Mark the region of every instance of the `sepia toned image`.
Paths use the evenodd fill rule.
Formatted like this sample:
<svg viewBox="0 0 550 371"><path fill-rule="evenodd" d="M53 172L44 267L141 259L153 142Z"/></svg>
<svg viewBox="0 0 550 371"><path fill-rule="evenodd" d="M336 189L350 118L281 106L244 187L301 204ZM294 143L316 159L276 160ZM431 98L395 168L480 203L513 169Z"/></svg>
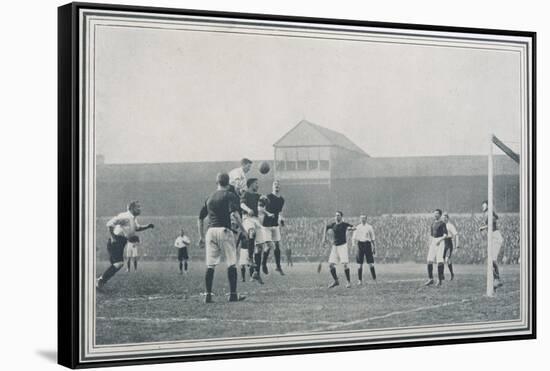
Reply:
<svg viewBox="0 0 550 371"><path fill-rule="evenodd" d="M530 335L533 327L532 159L532 40L526 35L434 30L275 19L79 8L82 208L79 290L80 361L84 363L158 357L184 357L343 346L360 346Z"/></svg>

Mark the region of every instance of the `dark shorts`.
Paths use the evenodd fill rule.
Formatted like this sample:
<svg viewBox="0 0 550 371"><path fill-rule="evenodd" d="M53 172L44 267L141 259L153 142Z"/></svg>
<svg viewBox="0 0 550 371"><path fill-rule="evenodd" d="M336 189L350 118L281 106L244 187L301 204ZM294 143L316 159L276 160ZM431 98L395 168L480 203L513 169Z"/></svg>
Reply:
<svg viewBox="0 0 550 371"><path fill-rule="evenodd" d="M180 261L184 260L188 260L189 258L188 254L188 250L186 246L185 246L181 248L178 248L178 260Z"/></svg>
<svg viewBox="0 0 550 371"><path fill-rule="evenodd" d="M453 242L447 239L445 240L444 255L443 253L444 258L451 258L453 250Z"/></svg>
<svg viewBox="0 0 550 371"><path fill-rule="evenodd" d="M370 241L366 241L364 242L358 241L357 252L356 260L358 264L362 264L365 260L369 264L373 264L374 262L374 258L371 243Z"/></svg>
<svg viewBox="0 0 550 371"><path fill-rule="evenodd" d="M111 264L124 261L124 249L127 243L127 238L122 236L116 236L108 239L107 244L107 248L109 255L109 259Z"/></svg>

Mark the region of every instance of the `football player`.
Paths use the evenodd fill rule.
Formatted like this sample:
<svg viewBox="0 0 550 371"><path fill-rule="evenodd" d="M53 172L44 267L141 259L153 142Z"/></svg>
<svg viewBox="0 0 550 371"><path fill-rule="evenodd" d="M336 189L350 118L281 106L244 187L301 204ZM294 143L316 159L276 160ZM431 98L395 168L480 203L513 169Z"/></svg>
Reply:
<svg viewBox="0 0 550 371"><path fill-rule="evenodd" d="M124 263L123 256L125 247L128 241L133 242L138 242L136 233L155 227L152 223L144 226L139 224L137 218L141 213L141 206L139 201L131 201L127 207L127 211L119 214L108 221L106 225L110 233L110 237L107 242L107 248L111 265L107 269L96 281L96 287L100 289L123 267Z"/></svg>
<svg viewBox="0 0 550 371"><path fill-rule="evenodd" d="M440 209L434 210L434 220L431 226L429 250L427 260L428 280L425 284L426 287L434 284L433 273L433 263L437 261L438 277L438 286L441 286L444 279L444 244L442 244L446 238L448 233L447 231L445 222L441 220L442 212Z"/></svg>
<svg viewBox="0 0 550 371"><path fill-rule="evenodd" d="M189 261L188 249L191 243L190 239L185 233L184 229L182 227L180 235L176 239L174 243L174 247L177 248L178 254L177 254L179 265L179 270L180 274L186 273L187 275L188 269L188 259Z"/></svg>

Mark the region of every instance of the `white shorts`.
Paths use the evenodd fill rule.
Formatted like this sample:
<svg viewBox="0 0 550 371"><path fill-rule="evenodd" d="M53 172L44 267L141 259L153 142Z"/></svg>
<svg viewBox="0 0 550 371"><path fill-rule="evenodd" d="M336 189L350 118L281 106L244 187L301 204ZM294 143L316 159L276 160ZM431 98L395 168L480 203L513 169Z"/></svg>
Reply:
<svg viewBox="0 0 550 371"><path fill-rule="evenodd" d="M206 234L205 242L206 246L206 266L214 266L220 264L221 260L222 252L223 251L225 255L225 261L228 266L236 265L237 261L237 256L235 243L235 239L233 233L230 229L221 227L215 227L213 228L209 228Z"/></svg>
<svg viewBox="0 0 550 371"><path fill-rule="evenodd" d="M246 231L254 230L255 234L255 243L256 245L266 243L264 228L261 224L260 220L256 217L250 217L245 215L243 219L243 226Z"/></svg>
<svg viewBox="0 0 550 371"><path fill-rule="evenodd" d="M492 260L496 261L498 258L503 242L503 237L499 229L495 231L493 231L492 236L491 256Z"/></svg>
<svg viewBox="0 0 550 371"><path fill-rule="evenodd" d="M138 247L136 244L129 242L127 242L126 247L126 255L128 258L133 257L139 257L139 254Z"/></svg>
<svg viewBox="0 0 550 371"><path fill-rule="evenodd" d="M336 264L340 263L345 264L349 263L348 247L347 244L343 244L338 246L334 245L332 246L328 262L332 264Z"/></svg>
<svg viewBox="0 0 550 371"><path fill-rule="evenodd" d="M438 239L431 237L427 259L428 262L444 263L444 249L445 243L442 239L439 245L437 245L437 243Z"/></svg>
<svg viewBox="0 0 550 371"><path fill-rule="evenodd" d="M266 242L278 242L281 240L280 227L278 226L273 226L269 227L264 227L265 239Z"/></svg>
<svg viewBox="0 0 550 371"><path fill-rule="evenodd" d="M239 250L239 265L242 266L250 265L250 261L247 248L242 248L240 249Z"/></svg>

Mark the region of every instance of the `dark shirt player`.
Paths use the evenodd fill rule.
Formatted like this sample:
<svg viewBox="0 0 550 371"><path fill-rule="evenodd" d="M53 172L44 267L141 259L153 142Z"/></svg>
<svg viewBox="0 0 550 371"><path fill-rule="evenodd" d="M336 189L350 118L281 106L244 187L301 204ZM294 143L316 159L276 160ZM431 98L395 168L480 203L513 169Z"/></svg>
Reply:
<svg viewBox="0 0 550 371"><path fill-rule="evenodd" d="M431 225L430 232L430 243L427 261L427 267L429 279L425 284L426 287L434 284L433 275L433 264L435 260L438 264L438 285L439 287L444 279L444 246L442 244L447 236L447 230L445 222L441 218L442 212L439 208L434 211L434 220Z"/></svg>
<svg viewBox="0 0 550 371"><path fill-rule="evenodd" d="M267 244L262 261L262 269L267 273L267 262L271 248L274 247L274 252L276 267L276 271L283 275L284 275L281 265L281 256L280 245L281 237L280 226L284 226L284 221L282 218L282 211L284 206L285 200L280 194L280 182L276 179L272 185L272 193L265 196L267 202L265 208L268 213L263 220L264 231L268 237L266 238Z"/></svg>
<svg viewBox="0 0 550 371"><path fill-rule="evenodd" d="M334 239L329 258L329 268L333 281L328 287L331 288L339 285L339 281L336 272L336 264L340 263L344 266L344 270L347 282L346 285L347 288L351 287L350 272L348 265L349 261L349 256L347 242L347 232L355 229L353 225L343 221L343 215L342 211L337 211L335 215L335 221L326 226L326 231L332 230L334 235Z"/></svg>
<svg viewBox="0 0 550 371"><path fill-rule="evenodd" d="M212 289L215 266L220 263L222 249L225 253L230 291L229 301L233 302L245 299L237 294L237 273L236 264L237 262L235 240L231 227L231 219L235 222L242 231L244 231L239 213L239 199L233 192L228 189L229 183L229 177L227 173L221 173L217 175L217 189L206 201L200 212L198 226L200 238L199 245L202 249L206 246L206 262L207 268L205 276L206 292L205 302L208 303L212 302ZM208 229L205 237L204 230L204 220L207 216L209 220Z"/></svg>

